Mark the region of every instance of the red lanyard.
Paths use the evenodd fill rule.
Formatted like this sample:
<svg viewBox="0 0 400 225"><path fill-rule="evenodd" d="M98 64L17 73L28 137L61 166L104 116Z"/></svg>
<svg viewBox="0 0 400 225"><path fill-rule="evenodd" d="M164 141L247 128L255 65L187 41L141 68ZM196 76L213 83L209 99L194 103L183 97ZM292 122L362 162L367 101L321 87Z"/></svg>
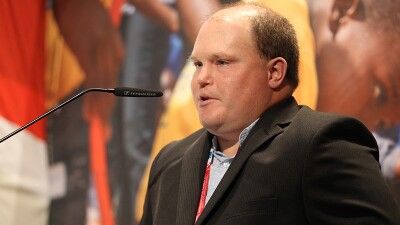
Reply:
<svg viewBox="0 0 400 225"><path fill-rule="evenodd" d="M206 199L208 190L209 179L210 175L210 170L213 157L214 150L213 147L210 151L208 160L207 162L205 174L203 182L201 194L199 203L196 215L195 222L197 221L201 214L204 208L206 203Z"/></svg>

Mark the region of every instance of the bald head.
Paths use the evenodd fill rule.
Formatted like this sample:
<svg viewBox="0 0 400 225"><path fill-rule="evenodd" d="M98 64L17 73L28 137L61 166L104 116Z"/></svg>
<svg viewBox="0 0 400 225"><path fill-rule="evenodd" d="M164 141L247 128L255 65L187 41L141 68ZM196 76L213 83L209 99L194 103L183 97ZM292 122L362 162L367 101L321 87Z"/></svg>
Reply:
<svg viewBox="0 0 400 225"><path fill-rule="evenodd" d="M191 88L201 123L207 130L219 137L218 142L236 143L240 132L258 118L268 108L292 95L297 84L298 48L294 30L287 20L269 9L256 5L241 4L229 6L215 13L202 25L195 42L190 58L196 68L191 81Z"/></svg>

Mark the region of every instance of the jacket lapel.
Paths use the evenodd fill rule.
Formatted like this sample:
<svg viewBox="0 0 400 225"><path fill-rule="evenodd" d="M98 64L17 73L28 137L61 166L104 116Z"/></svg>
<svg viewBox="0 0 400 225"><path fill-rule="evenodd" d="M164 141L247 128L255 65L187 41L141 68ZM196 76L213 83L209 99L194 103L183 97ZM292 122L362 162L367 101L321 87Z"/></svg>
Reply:
<svg viewBox="0 0 400 225"><path fill-rule="evenodd" d="M211 148L211 134L210 134L204 130L204 132L194 143L189 146L187 151L183 157L182 161L182 165L180 174L179 191L176 224L185 225L194 224L195 217L198 206L199 198L205 172L206 161L207 161L209 151Z"/></svg>
<svg viewBox="0 0 400 225"><path fill-rule="evenodd" d="M273 139L277 135L283 132L283 127L289 124L299 109L299 107L294 99L292 97L272 107L261 115L260 119L251 131L249 135L243 143L231 165L219 184L203 211L196 224L202 224L202 223L224 194L232 184L248 159L257 148L268 141Z"/></svg>

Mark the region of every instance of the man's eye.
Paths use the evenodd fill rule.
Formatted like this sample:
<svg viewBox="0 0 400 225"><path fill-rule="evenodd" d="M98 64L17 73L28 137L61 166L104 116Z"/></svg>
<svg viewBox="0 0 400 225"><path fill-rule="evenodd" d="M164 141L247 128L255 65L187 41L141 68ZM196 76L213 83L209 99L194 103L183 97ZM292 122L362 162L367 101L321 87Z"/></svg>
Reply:
<svg viewBox="0 0 400 225"><path fill-rule="evenodd" d="M216 64L217 62L217 65L226 65L229 63L227 61L223 60L217 60Z"/></svg>
<svg viewBox="0 0 400 225"><path fill-rule="evenodd" d="M200 62L193 62L193 65L197 68L201 67L202 65L202 63Z"/></svg>

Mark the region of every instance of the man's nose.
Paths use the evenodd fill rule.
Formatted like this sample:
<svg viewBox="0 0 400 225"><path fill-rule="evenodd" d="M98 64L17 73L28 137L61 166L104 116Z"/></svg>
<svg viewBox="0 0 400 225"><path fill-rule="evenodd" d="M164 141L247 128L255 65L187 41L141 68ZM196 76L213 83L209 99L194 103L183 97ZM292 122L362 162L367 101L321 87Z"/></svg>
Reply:
<svg viewBox="0 0 400 225"><path fill-rule="evenodd" d="M211 67L208 65L203 65L199 71L196 77L196 81L200 86L201 87L207 86L207 85L211 84L212 80Z"/></svg>

